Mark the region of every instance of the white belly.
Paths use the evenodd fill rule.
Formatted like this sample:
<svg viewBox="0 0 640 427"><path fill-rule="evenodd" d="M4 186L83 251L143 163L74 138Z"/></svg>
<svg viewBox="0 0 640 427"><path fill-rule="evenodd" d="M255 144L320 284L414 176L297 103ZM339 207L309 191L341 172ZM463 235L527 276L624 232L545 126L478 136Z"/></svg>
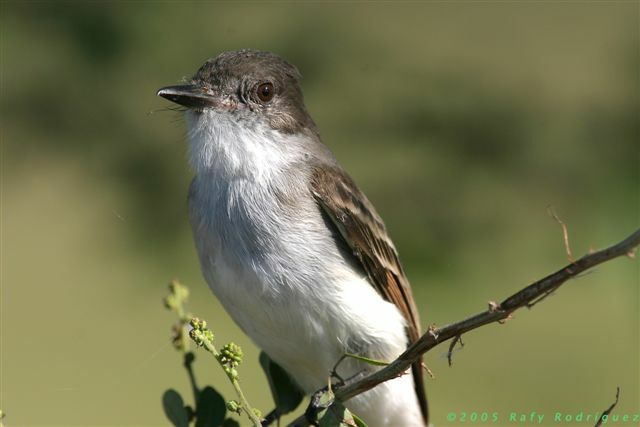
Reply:
<svg viewBox="0 0 640 427"><path fill-rule="evenodd" d="M349 251L340 247L307 188L308 180L298 162L305 159L304 143L295 136L282 134L258 125L239 124L225 115L206 109L202 114L187 113L191 143L190 160L196 172L189 199L191 224L205 279L228 313L259 347L288 372L306 392L310 393L324 386L335 363L346 351L388 361L398 356L406 347L405 320L397 308L383 299L368 282ZM413 380L409 374L383 384L351 400L347 405L367 421L370 426L400 425L405 426L422 425L420 412L413 388ZM372 366L349 360L339 366L338 373L345 378Z"/></svg>
<svg viewBox="0 0 640 427"><path fill-rule="evenodd" d="M315 286L326 291L325 295L311 294L289 290L285 292L274 291L263 293L256 290L264 289L265 283L260 277L246 277L252 274L239 274L220 259L215 265L207 268L206 276L211 288L232 317L254 342L290 373L308 394L325 385L330 370L345 352L355 353L390 361L402 352L406 347L404 320L395 306L383 300L365 279L352 272L342 272L340 279L319 277L307 286ZM340 375L347 376L357 373L355 363L343 363L339 371Z"/></svg>
<svg viewBox="0 0 640 427"><path fill-rule="evenodd" d="M264 212L275 212L278 219L288 215L276 206L244 206L221 203L222 199L229 200L228 193L211 204L201 202L195 190L190 201L192 225L204 275L210 287L230 315L252 340L295 379L305 392L310 393L324 386L332 368L345 351L387 361L393 360L406 348L405 321L399 310L380 296L362 272L344 258L350 254L341 252L314 202L297 209L298 221L276 221L265 217ZM383 420L387 417L402 425L420 425L421 418L414 392L411 374L406 374L352 400L348 405L372 425L389 425ZM344 378L363 370L376 368L348 359L339 366L338 373ZM241 188L244 194L252 189L245 187ZM259 201L258 195L247 200Z"/></svg>

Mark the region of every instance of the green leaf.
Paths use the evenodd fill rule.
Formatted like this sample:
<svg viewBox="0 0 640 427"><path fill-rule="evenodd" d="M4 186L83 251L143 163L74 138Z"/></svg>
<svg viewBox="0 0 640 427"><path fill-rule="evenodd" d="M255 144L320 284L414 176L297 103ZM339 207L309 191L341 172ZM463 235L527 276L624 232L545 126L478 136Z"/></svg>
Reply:
<svg viewBox="0 0 640 427"><path fill-rule="evenodd" d="M327 408L319 412L318 417L318 425L321 427L358 427L358 424L349 410L340 402L335 402Z"/></svg>
<svg viewBox="0 0 640 427"><path fill-rule="evenodd" d="M326 390L320 394L318 401L318 405L327 408L332 404L333 404L335 396L332 390Z"/></svg>
<svg viewBox="0 0 640 427"><path fill-rule="evenodd" d="M385 366L389 365L389 362L382 361L374 359L369 358L362 356L350 353L345 353L345 357L347 357L355 359L366 363L371 365L378 366Z"/></svg>
<svg viewBox="0 0 640 427"><path fill-rule="evenodd" d="M282 414L286 414L296 409L301 402L304 396L302 392L289 375L281 367L271 360L266 353L261 352L259 358L260 363L266 375L277 410Z"/></svg>
<svg viewBox="0 0 640 427"><path fill-rule="evenodd" d="M224 398L213 388L207 385L199 394L196 409L196 427L218 427L222 425L226 414L226 404Z"/></svg>
<svg viewBox="0 0 640 427"><path fill-rule="evenodd" d="M175 427L188 427L189 421L189 417L182 398L179 393L172 389L170 389L165 391L162 397L162 401L164 412L167 417Z"/></svg>
<svg viewBox="0 0 640 427"><path fill-rule="evenodd" d="M226 418L228 419L225 419L222 425L222 427L240 427L240 424L235 420L231 418Z"/></svg>
<svg viewBox="0 0 640 427"><path fill-rule="evenodd" d="M352 413L353 418L355 422L358 427L368 427L366 423L358 416L356 414Z"/></svg>

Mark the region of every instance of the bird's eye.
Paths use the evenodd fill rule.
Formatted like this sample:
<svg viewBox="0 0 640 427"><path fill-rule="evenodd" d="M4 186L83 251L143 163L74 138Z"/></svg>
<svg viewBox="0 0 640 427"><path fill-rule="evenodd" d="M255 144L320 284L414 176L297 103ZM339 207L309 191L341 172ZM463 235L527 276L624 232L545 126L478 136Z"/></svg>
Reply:
<svg viewBox="0 0 640 427"><path fill-rule="evenodd" d="M257 95L259 99L263 102L267 102L271 100L273 97L275 93L273 84L269 82L268 82L258 85L257 90Z"/></svg>

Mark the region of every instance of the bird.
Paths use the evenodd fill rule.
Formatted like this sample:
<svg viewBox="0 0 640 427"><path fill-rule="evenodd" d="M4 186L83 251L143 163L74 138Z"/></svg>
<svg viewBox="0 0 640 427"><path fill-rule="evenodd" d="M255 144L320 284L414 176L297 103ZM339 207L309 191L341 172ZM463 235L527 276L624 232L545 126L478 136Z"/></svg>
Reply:
<svg viewBox="0 0 640 427"><path fill-rule="evenodd" d="M319 130L305 106L298 69L275 53L249 49L223 52L205 62L188 81L159 89L157 95L184 107L188 141L188 160L194 173L188 194L189 217L204 279L229 315L259 348L290 375L301 390L309 395L324 386L338 360L347 353L390 362L420 337L419 313L397 251L378 212L321 139ZM372 427L429 425L422 361L418 359L406 373L346 401L345 406ZM335 373L342 378L380 368L354 358L348 358L338 365Z"/></svg>

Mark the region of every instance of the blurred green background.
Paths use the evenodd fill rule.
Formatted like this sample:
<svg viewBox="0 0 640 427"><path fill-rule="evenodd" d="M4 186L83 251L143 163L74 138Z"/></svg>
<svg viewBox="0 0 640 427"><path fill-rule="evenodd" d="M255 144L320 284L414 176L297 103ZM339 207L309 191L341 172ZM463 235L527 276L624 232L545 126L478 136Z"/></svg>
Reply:
<svg viewBox="0 0 640 427"><path fill-rule="evenodd" d="M206 59L222 51L247 47L275 51L300 67L307 104L329 146L377 206L398 246L426 325L449 323L484 309L488 300L498 300L567 263L559 226L545 212L551 204L568 225L575 255L613 243L633 231L639 224L639 4L635 2L286 3L62 2L1 2L2 95L2 255L0 408L8 414L7 425L166 425L159 397L170 386L189 396L188 381L169 339L174 316L161 307L168 280L176 276L192 288L191 311L209 320L221 343L232 339L244 346L247 361L240 372L251 403L268 412L272 405L255 349L223 311L201 278L186 214L186 193L191 174L185 162L185 131L181 113L167 110L168 102L154 96L157 89L191 75ZM510 411L543 413L548 426L554 413L600 412L613 401L616 386L622 387L618 415L640 412L640 301L638 260L618 259L572 282L531 311L520 311L506 325L492 325L464 336L465 348L455 353L454 367L447 367L445 345L429 353L426 361L437 377L426 381L435 425L458 425L445 419L449 412L498 411L503 426ZM200 382L214 384L230 399L233 392L212 360L199 352L196 368Z"/></svg>

